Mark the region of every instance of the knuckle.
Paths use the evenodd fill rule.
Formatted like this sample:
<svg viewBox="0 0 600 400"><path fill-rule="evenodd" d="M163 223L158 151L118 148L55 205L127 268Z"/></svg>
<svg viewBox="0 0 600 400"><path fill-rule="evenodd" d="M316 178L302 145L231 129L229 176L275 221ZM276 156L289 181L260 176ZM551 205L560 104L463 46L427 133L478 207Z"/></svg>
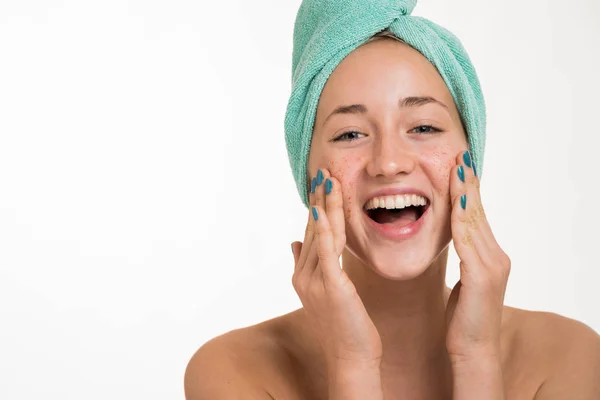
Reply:
<svg viewBox="0 0 600 400"><path fill-rule="evenodd" d="M327 224L318 224L315 229L316 234L319 236L321 236L327 232L328 228L326 225Z"/></svg>
<svg viewBox="0 0 600 400"><path fill-rule="evenodd" d="M473 173L468 179L468 184L470 184L478 188L479 188L479 180Z"/></svg>
<svg viewBox="0 0 600 400"><path fill-rule="evenodd" d="M304 297L306 292L306 288L308 284L305 273L301 273L303 274L298 274L298 275L295 280L292 281L293 285L293 286L296 291L300 296Z"/></svg>
<svg viewBox="0 0 600 400"><path fill-rule="evenodd" d="M468 214L466 220L467 226L471 229L477 229L479 225L479 219L475 212L471 212L466 213Z"/></svg>
<svg viewBox="0 0 600 400"><path fill-rule="evenodd" d="M481 219L485 218L485 211L481 202L479 200L473 210L473 213L478 217L476 218Z"/></svg>
<svg viewBox="0 0 600 400"><path fill-rule="evenodd" d="M302 288L301 285L300 280L297 275L294 275L294 277L292 277L292 284L296 292L299 294L302 292Z"/></svg>
<svg viewBox="0 0 600 400"><path fill-rule="evenodd" d="M473 245L473 239L471 233L467 230L464 234L460 236L460 242L463 246L472 247Z"/></svg>
<svg viewBox="0 0 600 400"><path fill-rule="evenodd" d="M315 192L314 194L317 201L318 202L323 200L324 194L324 190L321 189L322 186L324 186L324 183L321 183L321 185L316 186Z"/></svg>
<svg viewBox="0 0 600 400"><path fill-rule="evenodd" d="M452 204L455 206L459 205L460 201L460 198L462 194L458 194L454 196L452 200Z"/></svg>
<svg viewBox="0 0 600 400"><path fill-rule="evenodd" d="M503 270L506 274L510 273L511 267L511 260L509 256L505 253L502 250L501 252L500 259L500 263L503 269Z"/></svg>
<svg viewBox="0 0 600 400"><path fill-rule="evenodd" d="M307 224L305 230L305 236L309 235L314 233L315 229L314 228L314 224L310 222L308 223Z"/></svg>
<svg viewBox="0 0 600 400"><path fill-rule="evenodd" d="M341 208L343 204L343 200L341 196L337 195L336 194L336 193L332 191L332 192L326 199L327 208L330 210L336 208Z"/></svg>
<svg viewBox="0 0 600 400"><path fill-rule="evenodd" d="M337 248L339 255L343 251L345 247L346 241L345 235L341 234L337 236L336 243L336 250Z"/></svg>
<svg viewBox="0 0 600 400"><path fill-rule="evenodd" d="M494 264L494 259L490 257L490 253L489 255L487 251L482 251L477 253L483 265L488 268L493 268Z"/></svg>
<svg viewBox="0 0 600 400"><path fill-rule="evenodd" d="M323 246L319 246L317 250L317 253L319 260L325 260L327 257L327 251Z"/></svg>
<svg viewBox="0 0 600 400"><path fill-rule="evenodd" d="M485 213L482 206L480 202L465 214L464 221L470 229L478 229L485 220Z"/></svg>

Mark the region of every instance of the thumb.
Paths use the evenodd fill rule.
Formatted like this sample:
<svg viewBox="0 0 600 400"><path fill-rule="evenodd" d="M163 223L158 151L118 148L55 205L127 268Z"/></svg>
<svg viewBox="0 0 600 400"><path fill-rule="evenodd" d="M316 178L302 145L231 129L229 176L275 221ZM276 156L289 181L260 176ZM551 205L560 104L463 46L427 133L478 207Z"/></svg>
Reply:
<svg viewBox="0 0 600 400"><path fill-rule="evenodd" d="M450 295L448 299L446 310L446 326L448 326L453 316L455 309L457 305L458 299L462 285L460 279L456 284L452 290Z"/></svg>
<svg viewBox="0 0 600 400"><path fill-rule="evenodd" d="M302 247L302 242L298 242L296 241L291 243L291 247L294 258L295 265L296 264L297 264L301 253Z"/></svg>

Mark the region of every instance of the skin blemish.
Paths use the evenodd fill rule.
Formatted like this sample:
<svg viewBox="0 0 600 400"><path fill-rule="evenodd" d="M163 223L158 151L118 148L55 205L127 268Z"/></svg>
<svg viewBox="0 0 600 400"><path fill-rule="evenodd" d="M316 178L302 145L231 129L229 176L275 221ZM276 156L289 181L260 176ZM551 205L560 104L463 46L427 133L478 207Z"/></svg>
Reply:
<svg viewBox="0 0 600 400"><path fill-rule="evenodd" d="M348 196L347 199L346 203L347 207L346 212L346 217L348 221L351 219L352 213L351 200L351 196Z"/></svg>
<svg viewBox="0 0 600 400"><path fill-rule="evenodd" d="M455 152L453 146L447 144L441 146L433 151L428 159L431 166L435 171L435 174L431 174L430 178L435 182L434 187L440 196L445 196L449 190L449 182L451 170L455 164L455 153L458 153L458 148Z"/></svg>

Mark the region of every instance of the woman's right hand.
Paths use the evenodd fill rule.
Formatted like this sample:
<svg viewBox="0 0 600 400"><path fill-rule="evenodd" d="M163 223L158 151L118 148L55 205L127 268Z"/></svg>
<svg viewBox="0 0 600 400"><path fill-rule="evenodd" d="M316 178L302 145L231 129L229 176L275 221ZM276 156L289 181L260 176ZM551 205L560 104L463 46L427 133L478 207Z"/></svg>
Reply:
<svg viewBox="0 0 600 400"><path fill-rule="evenodd" d="M320 170L311 187L309 217L303 242L292 242L292 248L296 267L291 281L303 305L309 324L314 331L324 351L328 368L337 368L340 364L379 365L382 355L382 346L380 336L353 284L344 270L341 269L339 260L346 242L342 192L339 182L330 176L327 170Z"/></svg>

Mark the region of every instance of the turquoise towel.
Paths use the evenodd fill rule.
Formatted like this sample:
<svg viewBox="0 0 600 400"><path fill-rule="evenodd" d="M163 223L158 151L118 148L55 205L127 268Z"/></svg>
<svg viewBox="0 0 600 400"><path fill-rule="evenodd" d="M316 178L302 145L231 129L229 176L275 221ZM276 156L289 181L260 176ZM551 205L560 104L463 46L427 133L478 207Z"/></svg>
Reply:
<svg viewBox="0 0 600 400"><path fill-rule="evenodd" d="M285 135L289 159L299 193L305 205L309 205L308 192L307 165L317 104L326 81L335 68L348 54L382 30L389 29L392 33L424 55L438 70L452 94L468 136L469 146L480 175L483 168L486 117L485 104L476 72L460 41L449 31L422 17L410 16L417 0L303 0L295 20L292 65L292 89L285 117Z"/></svg>

